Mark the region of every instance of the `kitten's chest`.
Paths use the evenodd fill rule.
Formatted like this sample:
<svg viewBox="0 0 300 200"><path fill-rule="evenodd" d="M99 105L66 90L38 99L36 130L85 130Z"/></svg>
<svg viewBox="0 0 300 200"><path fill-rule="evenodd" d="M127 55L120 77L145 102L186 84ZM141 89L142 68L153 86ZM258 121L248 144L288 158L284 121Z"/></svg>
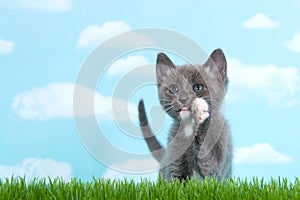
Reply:
<svg viewBox="0 0 300 200"><path fill-rule="evenodd" d="M192 132L194 132L193 128L193 124L192 120L188 120L190 121L183 122L183 130L182 130L184 134L185 137L191 137L194 133Z"/></svg>
<svg viewBox="0 0 300 200"><path fill-rule="evenodd" d="M177 137L178 141L176 139L176 143L182 143L183 139L184 141L195 136L194 131L194 125L191 119L186 121L176 122L171 129L170 132L168 140L168 142L170 142Z"/></svg>

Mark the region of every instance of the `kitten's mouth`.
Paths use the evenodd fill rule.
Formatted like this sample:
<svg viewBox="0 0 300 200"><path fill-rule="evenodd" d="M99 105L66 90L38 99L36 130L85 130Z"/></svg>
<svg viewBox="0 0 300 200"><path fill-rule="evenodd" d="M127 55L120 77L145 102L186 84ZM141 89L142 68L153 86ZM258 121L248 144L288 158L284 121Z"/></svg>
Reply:
<svg viewBox="0 0 300 200"><path fill-rule="evenodd" d="M187 108L189 107L182 107L180 110L179 117L180 115L181 120L186 121L184 120L190 119L191 115L191 113L189 109Z"/></svg>
<svg viewBox="0 0 300 200"><path fill-rule="evenodd" d="M190 109L187 107L184 107L180 108L176 111L179 113L186 113L190 112Z"/></svg>
<svg viewBox="0 0 300 200"><path fill-rule="evenodd" d="M184 111L189 111L187 107L182 107L180 111L186 112Z"/></svg>
<svg viewBox="0 0 300 200"><path fill-rule="evenodd" d="M187 107L182 107L182 108L178 110L178 112L183 113L189 113L190 111L191 110Z"/></svg>

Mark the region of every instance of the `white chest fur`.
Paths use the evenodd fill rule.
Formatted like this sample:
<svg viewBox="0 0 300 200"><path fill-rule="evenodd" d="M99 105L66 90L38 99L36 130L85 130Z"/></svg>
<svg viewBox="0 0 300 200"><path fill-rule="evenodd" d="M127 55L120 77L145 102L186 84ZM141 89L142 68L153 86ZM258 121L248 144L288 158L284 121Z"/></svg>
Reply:
<svg viewBox="0 0 300 200"><path fill-rule="evenodd" d="M188 120L184 122L184 132L186 137L189 137L193 135L193 121L192 120Z"/></svg>

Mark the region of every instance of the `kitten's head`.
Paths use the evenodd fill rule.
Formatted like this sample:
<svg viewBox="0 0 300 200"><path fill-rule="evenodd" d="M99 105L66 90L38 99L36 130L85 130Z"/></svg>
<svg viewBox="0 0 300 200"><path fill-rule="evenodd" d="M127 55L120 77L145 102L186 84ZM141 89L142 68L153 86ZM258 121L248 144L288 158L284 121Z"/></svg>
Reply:
<svg viewBox="0 0 300 200"><path fill-rule="evenodd" d="M160 102L165 111L172 117L179 120L182 108L187 108L191 111L192 102L194 101L196 97L203 98L207 103L209 107L209 112L218 112L219 110L225 95L228 82L227 73L227 65L225 57L221 49L216 49L210 56L206 62L202 65L193 65L175 66L168 56L163 53L159 53L157 57L156 72L158 87L158 91Z"/></svg>

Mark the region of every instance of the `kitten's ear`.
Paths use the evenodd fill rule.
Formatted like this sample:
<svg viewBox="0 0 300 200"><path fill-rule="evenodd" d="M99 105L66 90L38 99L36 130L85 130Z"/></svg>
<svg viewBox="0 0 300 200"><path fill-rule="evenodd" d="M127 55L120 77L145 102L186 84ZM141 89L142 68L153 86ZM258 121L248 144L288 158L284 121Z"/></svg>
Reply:
<svg viewBox="0 0 300 200"><path fill-rule="evenodd" d="M166 76L167 76L167 71L174 69L175 69L175 65L173 63L167 55L163 53L159 53L157 56L156 65L156 75L158 79L158 81L161 77Z"/></svg>
<svg viewBox="0 0 300 200"><path fill-rule="evenodd" d="M222 50L220 49L215 49L211 54L208 60L205 65L207 67L208 67L211 72L215 73L219 73L221 76L221 77L225 84L226 84L228 80L227 75L227 62L224 54Z"/></svg>

